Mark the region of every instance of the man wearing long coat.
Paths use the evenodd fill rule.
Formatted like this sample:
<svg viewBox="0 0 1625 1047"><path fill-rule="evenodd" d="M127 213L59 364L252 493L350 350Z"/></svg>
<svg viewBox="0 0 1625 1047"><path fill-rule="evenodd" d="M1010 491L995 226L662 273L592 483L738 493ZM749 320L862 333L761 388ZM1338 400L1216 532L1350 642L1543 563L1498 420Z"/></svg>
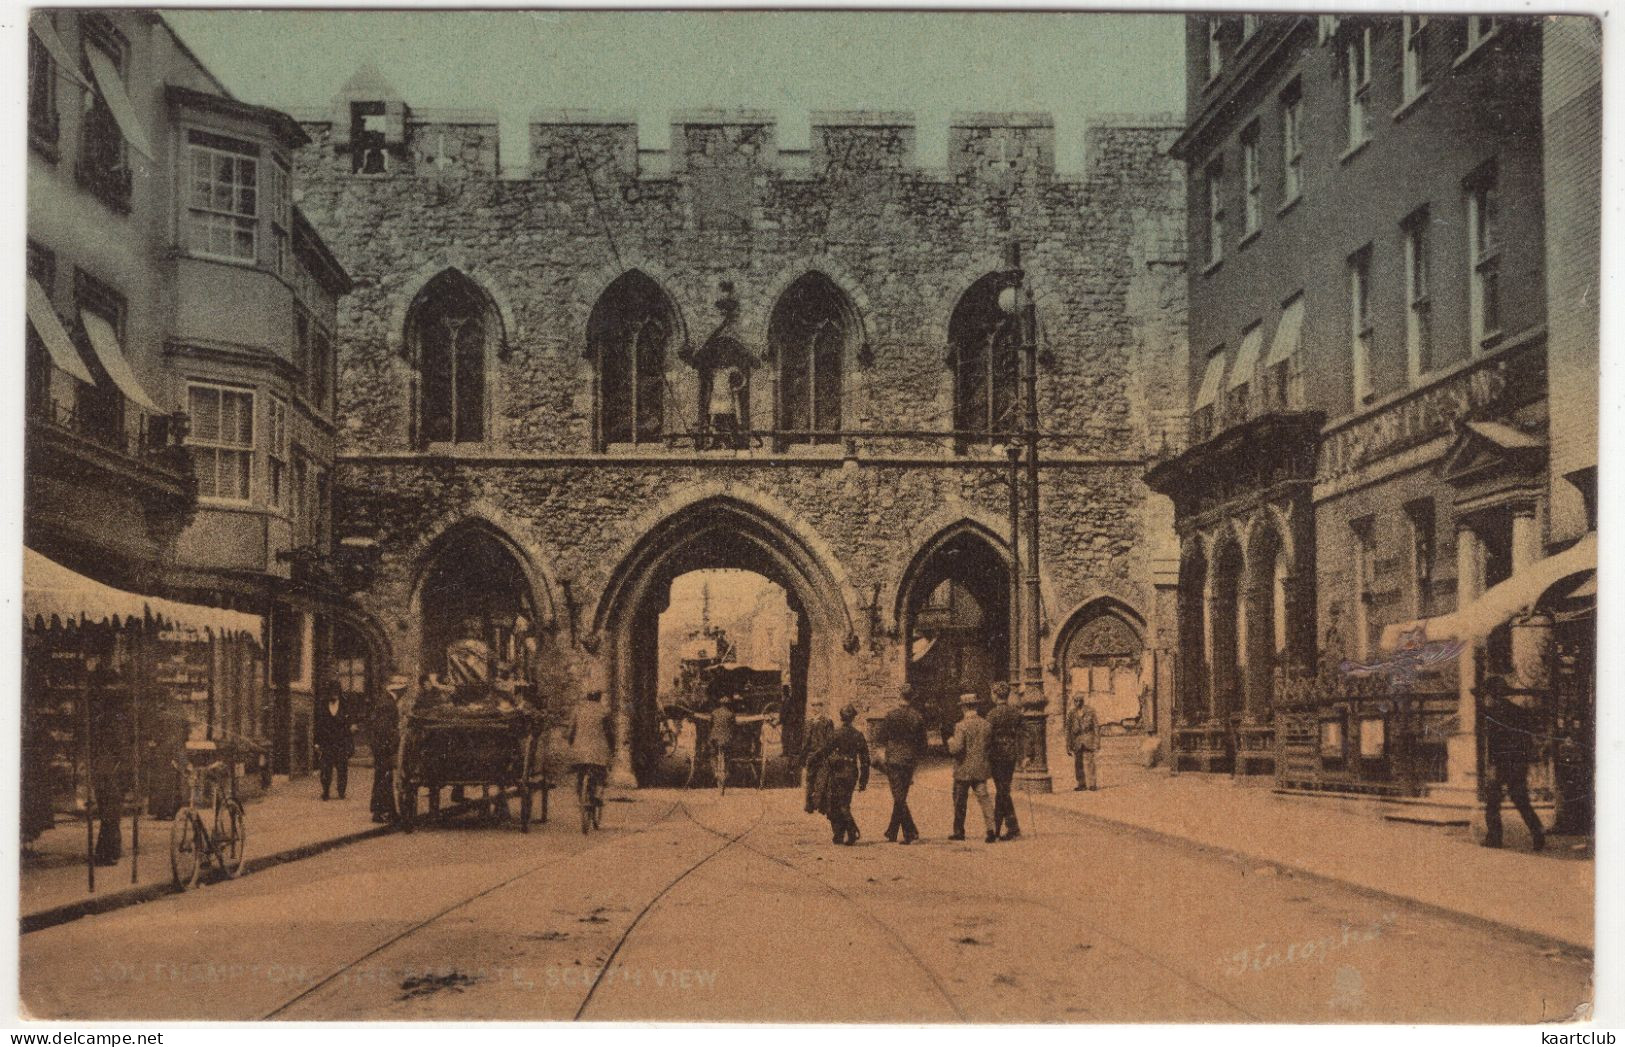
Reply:
<svg viewBox="0 0 1625 1047"><path fill-rule="evenodd" d="M806 725L801 754L805 778L805 809L807 813L827 814L827 780L823 763L817 755L835 734L835 726L822 705L811 707Z"/></svg>

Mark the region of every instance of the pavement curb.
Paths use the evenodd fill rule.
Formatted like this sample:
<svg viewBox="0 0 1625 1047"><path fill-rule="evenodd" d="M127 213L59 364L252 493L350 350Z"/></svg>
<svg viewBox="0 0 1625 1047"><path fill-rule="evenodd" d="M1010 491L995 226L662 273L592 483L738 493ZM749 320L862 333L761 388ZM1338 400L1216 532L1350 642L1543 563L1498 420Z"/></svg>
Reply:
<svg viewBox="0 0 1625 1047"><path fill-rule="evenodd" d="M1340 887L1368 897L1380 899L1504 934L1541 948L1553 948L1582 952L1586 958L1594 960L1594 944L1499 920L1437 902L1432 902L1247 851L1195 839L1188 836L1153 828L1123 819L1095 812L1082 811L1057 803L1052 799L1038 799L1042 794L1028 793L1034 803L1054 812L1117 830L1125 830L1145 838L1172 845L1200 849L1213 853L1270 866L1309 880Z"/></svg>
<svg viewBox="0 0 1625 1047"><path fill-rule="evenodd" d="M31 913L19 917L20 934L28 934L92 915L100 914L143 903L184 891L168 879L148 884L129 887ZM244 875L286 863L314 856L323 852L394 831L394 825L375 825L351 833L298 845L256 858L250 857L245 864Z"/></svg>
<svg viewBox="0 0 1625 1047"><path fill-rule="evenodd" d="M80 919L151 901L184 891L171 881L160 881L123 889L42 910L19 917L20 936ZM243 875L314 856L333 849L398 831L396 824L377 824L348 833L297 845L256 858L251 856L246 862ZM467 813L477 808L483 801L470 800L443 806L436 817Z"/></svg>

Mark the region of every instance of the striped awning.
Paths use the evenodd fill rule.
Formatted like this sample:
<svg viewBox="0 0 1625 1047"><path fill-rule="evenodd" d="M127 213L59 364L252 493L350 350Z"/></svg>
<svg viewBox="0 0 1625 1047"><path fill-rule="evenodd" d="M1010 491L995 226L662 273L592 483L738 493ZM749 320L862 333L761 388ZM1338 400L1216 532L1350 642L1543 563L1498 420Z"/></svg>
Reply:
<svg viewBox="0 0 1625 1047"><path fill-rule="evenodd" d="M29 277L27 281L26 310L28 321L44 345L54 366L84 383L94 384L94 380L51 303L48 293L35 278Z"/></svg>
<svg viewBox="0 0 1625 1047"><path fill-rule="evenodd" d="M1523 611L1531 608L1556 584L1566 578L1595 570L1597 563L1597 534L1593 531L1567 549L1531 565L1485 591L1481 596L1451 614L1386 626L1382 635L1383 650L1395 650L1409 636L1416 641L1452 641L1472 642L1488 637L1491 632Z"/></svg>
<svg viewBox="0 0 1625 1047"><path fill-rule="evenodd" d="M262 617L250 613L202 606L123 591L83 576L36 551L24 547L23 604L25 627L45 627L108 623L116 625L131 621L155 620L162 628L191 633L244 637L259 642L262 626Z"/></svg>
<svg viewBox="0 0 1625 1047"><path fill-rule="evenodd" d="M131 368L114 331L105 319L85 310L81 310L81 320L97 358L114 383L126 398L146 410L156 414L164 413L147 393Z"/></svg>

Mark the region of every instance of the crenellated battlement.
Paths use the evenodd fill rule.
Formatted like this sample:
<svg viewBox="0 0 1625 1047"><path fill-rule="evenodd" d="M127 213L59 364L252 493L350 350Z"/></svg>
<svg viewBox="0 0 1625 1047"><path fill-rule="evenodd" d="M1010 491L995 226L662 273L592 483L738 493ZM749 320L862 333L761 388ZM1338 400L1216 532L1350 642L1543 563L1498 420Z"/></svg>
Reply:
<svg viewBox="0 0 1625 1047"><path fill-rule="evenodd" d="M529 115L522 177L541 181L579 176L583 165L595 175L646 181L681 179L702 182L761 176L795 182L906 174L1008 188L1059 181L1079 181L1088 173L1056 173L1056 127L1050 113L970 112L952 114L948 124L946 170L921 168L917 155L918 127L914 113L903 111L816 111L810 114L807 148L780 148L778 114L764 109L693 109L671 115L667 149L642 148L637 114L583 109L542 109ZM325 162L316 165L330 174L349 173L360 176L501 177L503 146L498 114L489 109L414 109L396 96L379 97L381 78L358 75L328 109L295 112ZM1126 132L1178 129L1177 114L1112 115L1085 128L1086 156L1096 158Z"/></svg>

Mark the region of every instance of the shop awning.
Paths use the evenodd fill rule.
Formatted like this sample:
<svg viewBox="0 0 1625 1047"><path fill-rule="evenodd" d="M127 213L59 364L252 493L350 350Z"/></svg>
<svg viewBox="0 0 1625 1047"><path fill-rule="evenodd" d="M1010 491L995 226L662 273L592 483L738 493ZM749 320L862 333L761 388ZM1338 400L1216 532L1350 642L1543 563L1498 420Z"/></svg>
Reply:
<svg viewBox="0 0 1625 1047"><path fill-rule="evenodd" d="M72 54L55 30L48 14L42 11L34 11L29 20L29 28L44 46L61 75L78 84L81 88L90 89L92 85L83 77Z"/></svg>
<svg viewBox="0 0 1625 1047"><path fill-rule="evenodd" d="M1223 381L1225 366L1224 354L1221 350L1210 357L1203 381L1192 407L1193 411L1209 406L1217 401Z"/></svg>
<svg viewBox="0 0 1625 1047"><path fill-rule="evenodd" d="M1414 639L1426 641L1458 640L1464 642L1479 640L1523 610L1533 606L1551 587L1567 577L1595 570L1597 563L1597 536L1593 531L1568 549L1539 561L1489 589L1477 599L1452 614L1391 625L1385 628L1381 639L1384 650L1395 650L1407 635L1421 631Z"/></svg>
<svg viewBox="0 0 1625 1047"><path fill-rule="evenodd" d="M79 355L42 285L33 276L27 279L26 309L28 321L33 327L47 350L54 366L82 382L93 384L94 380Z"/></svg>
<svg viewBox="0 0 1625 1047"><path fill-rule="evenodd" d="M1285 305L1269 353L1262 364L1266 370L1291 358L1300 348L1304 315L1304 300L1301 293Z"/></svg>
<svg viewBox="0 0 1625 1047"><path fill-rule="evenodd" d="M1228 388L1233 390L1247 384L1252 378L1261 353L1263 338L1262 326L1255 324L1244 336L1235 362L1232 367Z"/></svg>
<svg viewBox="0 0 1625 1047"><path fill-rule="evenodd" d="M81 319L98 360L124 396L147 411L157 414L165 413L148 395L131 368L114 331L103 318L87 311L81 310Z"/></svg>
<svg viewBox="0 0 1625 1047"><path fill-rule="evenodd" d="M95 48L86 48L86 54L99 93L107 105L128 144L150 160L155 158L153 148L127 94L123 80L107 57Z"/></svg>
<svg viewBox="0 0 1625 1047"><path fill-rule="evenodd" d="M209 632L218 635L244 635L257 642L261 635L262 619L257 615L125 592L83 576L33 550L24 547L23 602L25 626L58 624L63 625L154 619L166 628L197 633Z"/></svg>

